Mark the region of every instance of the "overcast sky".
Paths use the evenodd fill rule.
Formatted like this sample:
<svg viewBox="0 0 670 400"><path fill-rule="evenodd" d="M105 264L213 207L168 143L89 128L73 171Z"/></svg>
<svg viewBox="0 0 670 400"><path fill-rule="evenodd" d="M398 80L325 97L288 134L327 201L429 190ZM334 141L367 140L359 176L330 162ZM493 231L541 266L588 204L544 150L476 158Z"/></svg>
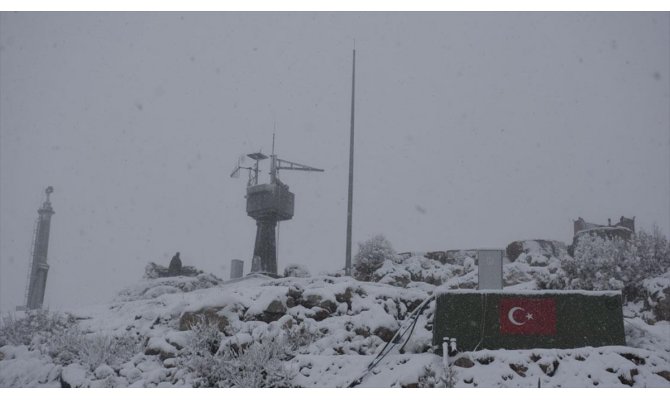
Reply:
<svg viewBox="0 0 670 400"><path fill-rule="evenodd" d="M572 241L572 220L580 216L596 224L636 216L636 226L648 229L655 223L667 234L670 230L670 14L666 13L295 13L1 13L0 18L0 309L7 310L23 303L33 225L47 185L55 187L45 304L53 309L109 301L117 291L140 278L149 260L166 265L176 250L181 252L183 262L227 278L231 258L241 258L249 270L256 224L245 213L245 179L228 178L240 155L260 150L270 153L275 120L279 157L326 170L322 173L282 172L282 179L296 195L295 219L281 224L278 257L280 271L289 263L303 263L313 272L338 270L344 266L352 46L355 37L357 52L356 140L353 243L383 232L399 252L506 246L512 240L538 238Z"/></svg>

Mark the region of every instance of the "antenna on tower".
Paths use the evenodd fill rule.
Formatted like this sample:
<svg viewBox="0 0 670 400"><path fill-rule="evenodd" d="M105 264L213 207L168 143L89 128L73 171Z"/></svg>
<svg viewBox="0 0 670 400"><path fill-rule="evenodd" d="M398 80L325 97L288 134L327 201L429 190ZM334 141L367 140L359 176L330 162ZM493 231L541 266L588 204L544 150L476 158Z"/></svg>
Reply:
<svg viewBox="0 0 670 400"><path fill-rule="evenodd" d="M245 159L245 155L241 155L238 159L236 167L235 167L230 175L231 178L239 178L239 173L240 169L250 169L249 167L245 167L241 165L243 164Z"/></svg>
<svg viewBox="0 0 670 400"><path fill-rule="evenodd" d="M273 132L272 149L272 153L274 156L275 152L275 144L276 126L276 121L275 119L273 126Z"/></svg>

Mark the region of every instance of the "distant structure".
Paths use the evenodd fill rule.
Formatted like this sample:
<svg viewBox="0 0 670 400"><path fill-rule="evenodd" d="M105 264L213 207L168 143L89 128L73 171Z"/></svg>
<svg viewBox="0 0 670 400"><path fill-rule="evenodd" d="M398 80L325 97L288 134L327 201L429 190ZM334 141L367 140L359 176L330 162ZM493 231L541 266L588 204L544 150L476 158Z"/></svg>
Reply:
<svg viewBox="0 0 670 400"><path fill-rule="evenodd" d="M38 211L38 216L35 227L33 239L32 254L32 258L26 298L26 304L25 308L30 310L42 308L45 293L46 283L49 266L47 263L47 258L49 239L51 218L54 212L50 202L50 194L53 193L53 186L48 186L45 191L46 195L46 200Z"/></svg>
<svg viewBox="0 0 670 400"><path fill-rule="evenodd" d="M617 237L625 240L629 240L635 235L635 217L631 218L627 218L621 215L619 222L613 225L610 218L607 225L601 225L588 222L581 217L574 221L574 232L572 245L568 247L568 252L572 257L574 254L574 249L579 238L585 234L595 234L603 238L611 239Z"/></svg>
<svg viewBox="0 0 670 400"><path fill-rule="evenodd" d="M581 217L574 221L574 237L577 237L585 233L595 233L602 236L612 237L613 236L619 237L623 239L629 240L635 232L635 217L631 218L627 218L621 215L619 222L613 225L610 218L607 225L601 225L587 222Z"/></svg>
<svg viewBox="0 0 670 400"><path fill-rule="evenodd" d="M231 178L239 176L240 169L249 169L249 177L246 194L247 202L246 209L249 216L256 220L257 229L253 255L251 273L262 273L277 277L276 229L278 221L291 220L294 214L294 194L289 191L289 187L280 180L278 175L280 170L316 171L323 172L324 170L280 159L274 153L274 134L273 137L273 151L269 157L261 152L248 154L247 157L254 160L254 167L245 167L241 165L243 159L239 160L237 166L231 174ZM259 162L270 157L270 183L259 184Z"/></svg>

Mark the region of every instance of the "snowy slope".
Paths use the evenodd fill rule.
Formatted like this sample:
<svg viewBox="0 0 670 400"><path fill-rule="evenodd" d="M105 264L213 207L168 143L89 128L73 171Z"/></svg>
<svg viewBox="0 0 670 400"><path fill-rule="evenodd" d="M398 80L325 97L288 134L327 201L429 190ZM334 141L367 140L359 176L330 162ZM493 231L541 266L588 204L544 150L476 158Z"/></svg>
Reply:
<svg viewBox="0 0 670 400"><path fill-rule="evenodd" d="M217 328L222 332L221 348L228 346L242 349L256 342L287 334L299 335L290 357L283 361L291 385L302 387L345 387L363 373L375 354L406 321L410 313L438 287L427 283L413 282L404 287L381 283L360 282L346 277L319 276L308 278L293 277L273 280L260 275L224 284L208 274L195 277L176 277L145 280L123 291L107 306L72 310L82 334L89 338L122 338L131 344L123 348L125 356L94 359L95 351L89 351L87 357L69 358L44 350L50 343L0 346L0 387L191 387L199 381L184 355L195 339L189 324L200 316L215 320ZM652 326L638 318L626 319L627 347L584 348L580 349L490 350L457 354L445 370L441 358L431 353L432 307L428 307L420 316L404 354L392 353L363 378L360 387L537 387L538 383L543 387L670 387L670 324L664 320ZM470 288L472 268L456 266L440 275L445 287ZM438 273L436 266L415 259L413 273ZM513 290L532 288L533 281L523 280L508 289ZM518 274L533 267L518 265L512 268Z"/></svg>

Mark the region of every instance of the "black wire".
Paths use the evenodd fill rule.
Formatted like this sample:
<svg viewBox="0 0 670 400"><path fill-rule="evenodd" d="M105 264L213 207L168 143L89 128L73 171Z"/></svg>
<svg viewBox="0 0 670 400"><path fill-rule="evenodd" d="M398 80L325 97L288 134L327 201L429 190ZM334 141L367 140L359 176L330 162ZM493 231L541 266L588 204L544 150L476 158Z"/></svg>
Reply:
<svg viewBox="0 0 670 400"><path fill-rule="evenodd" d="M486 293L482 293L483 296L482 309L481 327L480 340L473 350L471 351L477 351L478 348L482 343L484 339L484 330L486 313L487 295Z"/></svg>
<svg viewBox="0 0 670 400"><path fill-rule="evenodd" d="M420 315L421 315L422 311L431 301L426 301L423 305L413 312L413 315L409 318L413 319L411 325L404 330L396 340L395 336L391 339L380 353L380 355L372 362L375 364L372 368L378 364L386 355L388 355L395 345L397 345L405 334L409 331L411 332L403 344L402 349L406 344L409 340ZM393 344L387 353L383 354L384 350L390 343L394 343Z"/></svg>
<svg viewBox="0 0 670 400"><path fill-rule="evenodd" d="M410 331L409 335L406 340L401 347L400 346L399 352L402 352L409 341L412 335L421 313L418 313L416 317L411 325Z"/></svg>
<svg viewBox="0 0 670 400"><path fill-rule="evenodd" d="M424 301L424 304L420 305L413 313L411 317L413 320L410 326L405 329L396 340L396 337L400 331L388 342L386 344L382 349L379 354L368 366L366 371L362 376L350 383L347 387L352 388L360 384L365 376L385 358L408 331L410 332L407 338L400 349L401 351L408 342L413 332L419 317L424 309L428 306L435 296L432 295ZM388 351L384 353L389 345L391 345Z"/></svg>

